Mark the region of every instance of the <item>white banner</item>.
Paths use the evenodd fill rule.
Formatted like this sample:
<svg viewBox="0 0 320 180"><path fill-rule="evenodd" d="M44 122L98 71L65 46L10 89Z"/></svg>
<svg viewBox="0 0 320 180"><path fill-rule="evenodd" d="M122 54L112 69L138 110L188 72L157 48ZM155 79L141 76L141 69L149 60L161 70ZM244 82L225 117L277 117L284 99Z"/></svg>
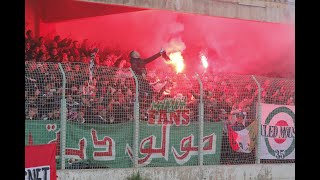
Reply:
<svg viewBox="0 0 320 180"><path fill-rule="evenodd" d="M25 168L25 180L31 180L29 179L38 180L50 180L50 166L39 166L37 167Z"/></svg>
<svg viewBox="0 0 320 180"><path fill-rule="evenodd" d="M262 103L261 119L260 146L260 159L295 159L295 106L277 105L270 104L266 104Z"/></svg>

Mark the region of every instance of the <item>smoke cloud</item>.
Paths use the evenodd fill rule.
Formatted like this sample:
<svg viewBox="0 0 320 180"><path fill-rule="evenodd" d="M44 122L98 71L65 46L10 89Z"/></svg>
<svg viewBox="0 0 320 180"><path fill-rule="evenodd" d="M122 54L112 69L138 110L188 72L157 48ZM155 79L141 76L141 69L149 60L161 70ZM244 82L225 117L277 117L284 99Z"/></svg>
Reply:
<svg viewBox="0 0 320 180"><path fill-rule="evenodd" d="M159 52L161 48L166 48L167 51L182 50L184 59L186 65L185 70L190 73L201 71L201 60L198 54L205 50L209 65L208 69L215 72L232 72L246 74L261 74L272 73L277 74L290 73L294 77L294 45L295 41L294 34L294 26L287 24L281 24L232 19L213 17L189 14L179 14L174 12L154 10L148 10L136 12L111 15L61 22L47 25L55 26L56 32L63 37L67 36L71 33L71 37L75 39L81 40L86 38L110 47L117 47L128 50L138 50L142 57L147 57ZM150 64L148 68L158 68L166 65L160 58Z"/></svg>
<svg viewBox="0 0 320 180"><path fill-rule="evenodd" d="M185 43L181 40L181 37L176 37L178 38L174 38L169 41L170 42L164 45L164 49L165 49L167 53L171 53L179 51L179 52L183 52L184 51L186 47Z"/></svg>

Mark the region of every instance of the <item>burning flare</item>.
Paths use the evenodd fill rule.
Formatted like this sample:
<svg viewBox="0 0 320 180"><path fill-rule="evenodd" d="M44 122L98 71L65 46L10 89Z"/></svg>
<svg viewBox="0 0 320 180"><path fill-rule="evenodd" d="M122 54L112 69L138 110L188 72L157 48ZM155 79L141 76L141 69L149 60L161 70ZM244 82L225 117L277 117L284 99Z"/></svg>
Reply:
<svg viewBox="0 0 320 180"><path fill-rule="evenodd" d="M208 65L208 63L207 59L205 55L201 55L201 58L200 56L202 64L205 69L207 69Z"/></svg>
<svg viewBox="0 0 320 180"><path fill-rule="evenodd" d="M177 74L182 72L185 66L183 56L182 57L181 52L177 51L179 52L170 53L169 56L170 60L165 62L168 64L172 64L175 68Z"/></svg>

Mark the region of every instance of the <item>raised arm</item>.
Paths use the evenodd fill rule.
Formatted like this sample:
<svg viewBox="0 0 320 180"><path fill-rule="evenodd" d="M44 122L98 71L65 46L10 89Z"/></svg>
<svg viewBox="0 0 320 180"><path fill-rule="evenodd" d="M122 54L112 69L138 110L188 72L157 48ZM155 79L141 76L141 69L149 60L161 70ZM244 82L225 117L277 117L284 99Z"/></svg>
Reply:
<svg viewBox="0 0 320 180"><path fill-rule="evenodd" d="M144 64L147 64L153 61L162 55L161 54L160 52L158 53L157 53L154 55L148 58L142 60L146 63Z"/></svg>
<svg viewBox="0 0 320 180"><path fill-rule="evenodd" d="M146 59L143 59L144 63L146 64L153 61L159 57L166 53L164 49L162 47L160 51L160 52L155 54L155 55L152 56Z"/></svg>

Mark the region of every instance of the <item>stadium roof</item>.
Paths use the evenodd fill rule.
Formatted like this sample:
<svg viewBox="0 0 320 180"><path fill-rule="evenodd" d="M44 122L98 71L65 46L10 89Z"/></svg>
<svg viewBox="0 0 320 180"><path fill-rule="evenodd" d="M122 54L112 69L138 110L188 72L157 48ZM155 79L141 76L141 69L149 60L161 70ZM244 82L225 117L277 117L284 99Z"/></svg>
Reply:
<svg viewBox="0 0 320 180"><path fill-rule="evenodd" d="M69 0L31 0L37 8L37 10L43 22L55 22L68 20L75 19L91 17L98 16L102 16L111 14L115 14L131 12L138 11L147 10L144 8L132 7L116 5L97 3L79 1Z"/></svg>

